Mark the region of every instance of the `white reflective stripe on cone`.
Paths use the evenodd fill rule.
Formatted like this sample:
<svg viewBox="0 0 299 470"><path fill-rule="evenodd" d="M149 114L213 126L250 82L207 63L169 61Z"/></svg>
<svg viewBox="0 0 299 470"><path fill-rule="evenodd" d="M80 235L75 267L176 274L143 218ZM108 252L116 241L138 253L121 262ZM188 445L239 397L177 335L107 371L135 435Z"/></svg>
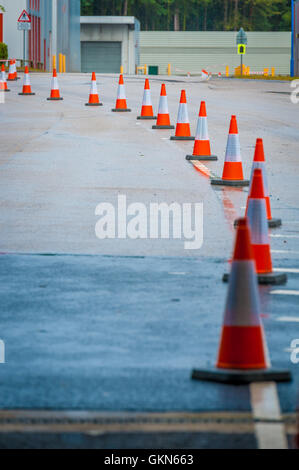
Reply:
<svg viewBox="0 0 299 470"><path fill-rule="evenodd" d="M1 80L4 82L6 82L6 75L5 71L2 71L1 74Z"/></svg>
<svg viewBox="0 0 299 470"><path fill-rule="evenodd" d="M124 85L119 85L118 90L118 99L126 99L126 97Z"/></svg>
<svg viewBox="0 0 299 470"><path fill-rule="evenodd" d="M142 105L145 106L150 106L152 105L151 98L150 90L149 89L145 89L144 92Z"/></svg>
<svg viewBox="0 0 299 470"><path fill-rule="evenodd" d="M250 181L250 183L249 194L251 189L252 184L253 174L255 169L260 169L262 170L264 193L267 198L269 195L269 190L268 181L267 177L266 170L265 162L257 162L253 161L251 172Z"/></svg>
<svg viewBox="0 0 299 470"><path fill-rule="evenodd" d="M268 224L267 217L266 207L266 203L264 199L249 199L247 215L249 222L251 233L251 243L255 245L265 245L270 244Z"/></svg>
<svg viewBox="0 0 299 470"><path fill-rule="evenodd" d="M167 96L160 96L159 107L158 113L161 114L168 114L168 105Z"/></svg>
<svg viewBox="0 0 299 470"><path fill-rule="evenodd" d="M188 103L180 103L179 107L178 114L177 122L180 123L189 123L188 111L187 104Z"/></svg>
<svg viewBox="0 0 299 470"><path fill-rule="evenodd" d="M229 134L228 137L226 152L225 161L230 162L240 162L241 160L240 142L238 134Z"/></svg>
<svg viewBox="0 0 299 470"><path fill-rule="evenodd" d="M201 117L201 115L198 119L196 134L196 140L209 140L208 130L208 126L207 119L206 117Z"/></svg>
<svg viewBox="0 0 299 470"><path fill-rule="evenodd" d="M96 81L92 81L91 84L90 93L91 95L95 95L98 94L97 84Z"/></svg>
<svg viewBox="0 0 299 470"><path fill-rule="evenodd" d="M260 326L260 303L258 289L257 278L255 270L255 262L252 260L237 260L232 262L226 306L224 320L224 326Z"/></svg>
<svg viewBox="0 0 299 470"><path fill-rule="evenodd" d="M52 77L52 84L51 86L52 90L59 90L58 80L57 77Z"/></svg>
<svg viewBox="0 0 299 470"><path fill-rule="evenodd" d="M24 85L26 86L30 86L30 78L29 74L25 73L24 78Z"/></svg>

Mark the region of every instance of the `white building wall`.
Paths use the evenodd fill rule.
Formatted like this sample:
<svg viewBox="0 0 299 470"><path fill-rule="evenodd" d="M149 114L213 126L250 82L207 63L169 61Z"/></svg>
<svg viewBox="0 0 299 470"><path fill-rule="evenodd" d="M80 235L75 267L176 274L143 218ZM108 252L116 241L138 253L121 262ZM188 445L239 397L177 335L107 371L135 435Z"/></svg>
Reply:
<svg viewBox="0 0 299 470"><path fill-rule="evenodd" d="M27 0L1 0L1 4L5 9L6 11L3 16L3 37L4 43L8 44L8 52L9 58L23 59L23 31L17 31L17 21L20 15L24 9L26 10ZM25 34L28 36L28 33Z"/></svg>
<svg viewBox="0 0 299 470"><path fill-rule="evenodd" d="M236 32L164 32L159 31L153 32L140 32L140 64L158 65L160 74L166 74L168 62L172 65L172 74L200 73L203 68L214 73L225 72L225 67L229 65L231 74L234 68L240 65L240 57L237 53L236 38ZM247 52L244 58L244 64L251 67L251 71L261 72L266 67L276 67L276 74L289 74L290 66L291 42L291 32L249 32Z"/></svg>

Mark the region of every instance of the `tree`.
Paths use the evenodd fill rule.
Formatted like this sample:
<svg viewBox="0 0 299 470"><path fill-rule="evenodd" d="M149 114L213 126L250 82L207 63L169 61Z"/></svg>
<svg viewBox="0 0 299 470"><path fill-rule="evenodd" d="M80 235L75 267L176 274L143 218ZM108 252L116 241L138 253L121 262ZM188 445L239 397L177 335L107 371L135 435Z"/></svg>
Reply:
<svg viewBox="0 0 299 470"><path fill-rule="evenodd" d="M81 0L81 15L126 15L135 16L141 21L141 30L192 30L219 30L236 31L242 26L246 31L268 31L291 30L291 0Z"/></svg>

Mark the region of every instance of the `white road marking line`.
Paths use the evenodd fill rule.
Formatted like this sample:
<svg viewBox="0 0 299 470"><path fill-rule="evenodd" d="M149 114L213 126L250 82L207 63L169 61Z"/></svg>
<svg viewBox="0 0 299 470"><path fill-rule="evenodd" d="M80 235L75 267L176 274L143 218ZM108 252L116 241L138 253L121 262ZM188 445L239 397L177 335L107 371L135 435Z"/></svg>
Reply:
<svg viewBox="0 0 299 470"><path fill-rule="evenodd" d="M288 295L299 296L299 291L297 290L272 290L270 293L270 294L275 295Z"/></svg>
<svg viewBox="0 0 299 470"><path fill-rule="evenodd" d="M283 272L288 273L299 274L299 268L274 268L273 271L278 272Z"/></svg>
<svg viewBox="0 0 299 470"><path fill-rule="evenodd" d="M298 239L299 237L299 235L291 235L275 234L270 234L270 237L275 238L283 238Z"/></svg>
<svg viewBox="0 0 299 470"><path fill-rule="evenodd" d="M281 416L279 400L275 382L263 382L259 383L250 383L250 397L253 415L254 419L258 422L255 423L255 431L259 449L288 449L288 446L283 422L281 420Z"/></svg>
<svg viewBox="0 0 299 470"><path fill-rule="evenodd" d="M188 273L184 272L170 272L167 274L174 275L185 275Z"/></svg>
<svg viewBox="0 0 299 470"><path fill-rule="evenodd" d="M299 254L299 251L283 250L271 250L272 253L277 254L289 254L287 255L295 254Z"/></svg>
<svg viewBox="0 0 299 470"><path fill-rule="evenodd" d="M276 321L285 322L299 322L299 317L290 317L286 316L284 317L280 317L276 319Z"/></svg>

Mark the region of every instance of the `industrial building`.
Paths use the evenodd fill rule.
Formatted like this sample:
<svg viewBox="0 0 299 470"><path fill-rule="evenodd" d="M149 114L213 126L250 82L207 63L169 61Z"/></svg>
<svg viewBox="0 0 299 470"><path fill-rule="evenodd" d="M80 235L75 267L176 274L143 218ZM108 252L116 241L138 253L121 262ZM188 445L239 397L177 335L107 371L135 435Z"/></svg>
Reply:
<svg viewBox="0 0 299 470"><path fill-rule="evenodd" d="M9 58L24 59L24 36L23 31L17 31L17 20L24 9L28 12L31 18L31 31L26 32L25 39L25 59L30 61L35 68L40 68L50 71L52 68L52 56L61 53L66 56L66 70L70 72L80 72L81 68L80 47L80 0L1 0L1 4L5 7L5 12L3 16L3 40L8 46Z"/></svg>
<svg viewBox="0 0 299 470"><path fill-rule="evenodd" d="M299 1L297 0L293 0L292 5L293 8L292 13L292 32L293 30L292 37L292 53L291 72L293 76L299 76Z"/></svg>
<svg viewBox="0 0 299 470"><path fill-rule="evenodd" d="M23 32L17 30L17 21L21 13L27 6L27 0L1 0L0 4L5 8L5 12L2 16L2 40L0 36L0 42L4 42L8 45L8 49L9 57L18 58L20 59L23 58L24 42L24 37Z"/></svg>
<svg viewBox="0 0 299 470"><path fill-rule="evenodd" d="M66 55L66 70L70 72L80 72L81 63L80 56L80 0L27 0L27 6L32 22L32 29L29 33L28 56L35 66L41 65L46 70L51 70L52 66L52 55L56 56L60 53Z"/></svg>
<svg viewBox="0 0 299 470"><path fill-rule="evenodd" d="M159 67L159 74L167 74L167 67L170 62L173 74L184 75L188 73L200 73L203 68L213 73L224 72L228 65L230 69L230 73L233 74L234 68L240 65L240 57L237 53L236 32L207 31L189 32L170 32L160 31L146 32L142 31L140 37L140 61L141 65L147 64L148 66L155 65ZM243 64L250 67L251 73L256 72L260 73L266 68L275 68L276 74L286 75L290 73L291 45L291 32L247 32L248 45Z"/></svg>
<svg viewBox="0 0 299 470"><path fill-rule="evenodd" d="M80 20L81 24L81 72L118 73L122 65L125 73L134 74L137 65L139 65L139 43L140 23L136 18L128 16L82 16Z"/></svg>

